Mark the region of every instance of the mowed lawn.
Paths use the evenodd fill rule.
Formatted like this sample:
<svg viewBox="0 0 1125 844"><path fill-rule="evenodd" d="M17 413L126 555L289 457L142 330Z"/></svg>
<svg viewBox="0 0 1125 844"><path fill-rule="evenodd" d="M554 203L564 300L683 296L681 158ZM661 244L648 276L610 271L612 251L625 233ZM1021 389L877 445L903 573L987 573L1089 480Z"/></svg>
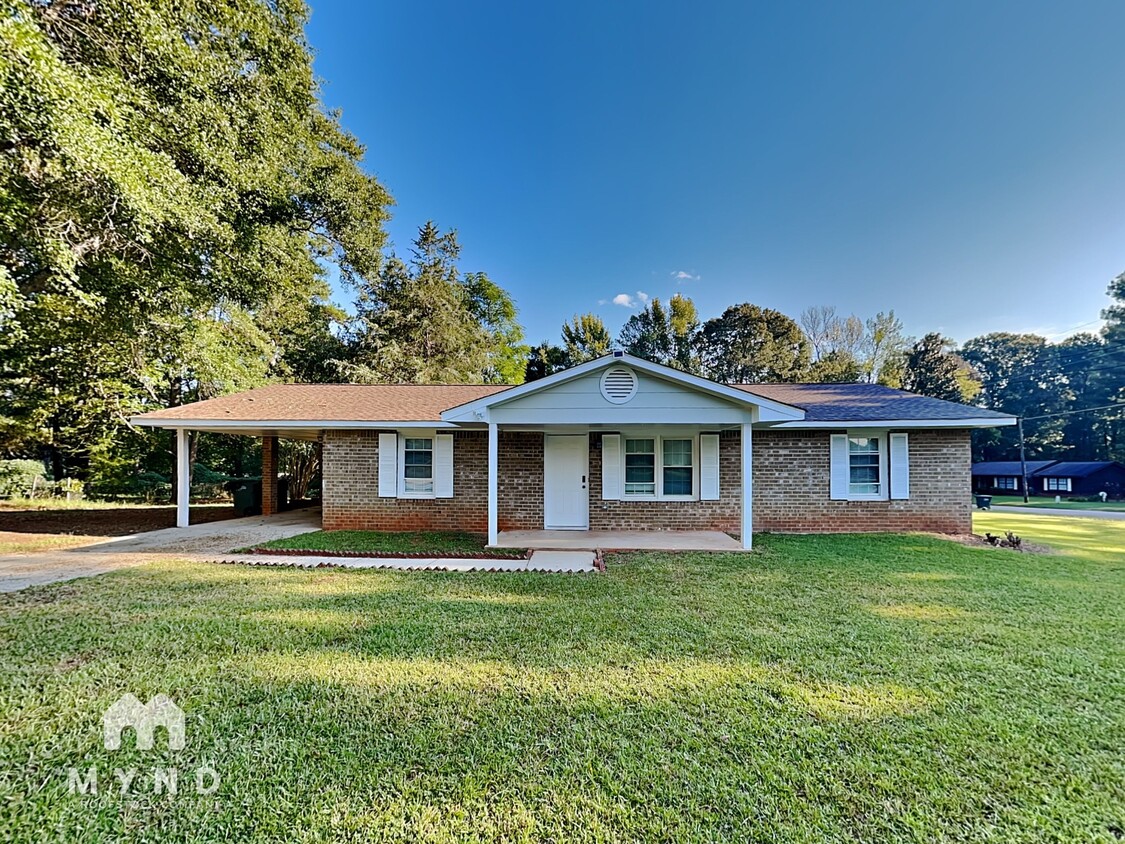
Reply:
<svg viewBox="0 0 1125 844"><path fill-rule="evenodd" d="M610 556L605 576L463 575L160 564L0 597L0 828L10 840L311 841L1118 841L1125 832L1125 523L1067 529L1068 554L1024 555L925 537L761 537L754 555L644 554ZM101 712L127 690L143 699L165 692L187 711L187 747L170 753L161 733L154 751L102 748ZM68 794L66 768L99 769L99 796ZM177 767L181 793L152 796L152 767ZM206 763L223 777L215 794L194 794L194 770ZM130 797L120 797L113 768L139 769ZM991 530L1038 517L986 514ZM1031 521L1013 528L1032 539Z"/></svg>
<svg viewBox="0 0 1125 844"><path fill-rule="evenodd" d="M1063 500L1056 502L1053 497L1043 496L1032 497L1029 502L1025 503L1022 496L1005 496L997 495L992 497L992 504L996 505L1026 507L1032 509L1045 509L1100 510L1115 512L1125 511L1125 501L1085 501Z"/></svg>

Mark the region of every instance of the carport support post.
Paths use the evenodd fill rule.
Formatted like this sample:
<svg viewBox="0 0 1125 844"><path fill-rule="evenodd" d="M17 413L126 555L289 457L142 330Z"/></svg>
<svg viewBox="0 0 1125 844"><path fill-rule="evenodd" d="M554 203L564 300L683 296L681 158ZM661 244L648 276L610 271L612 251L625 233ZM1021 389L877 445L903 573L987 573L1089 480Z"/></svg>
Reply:
<svg viewBox="0 0 1125 844"><path fill-rule="evenodd" d="M741 425L741 467L742 489L741 516L741 537L742 547L747 550L751 550L753 542L752 535L753 520L752 515L753 496L752 491L752 426L749 422Z"/></svg>
<svg viewBox="0 0 1125 844"><path fill-rule="evenodd" d="M496 546L498 539L498 427L496 423L490 422L488 428L488 546Z"/></svg>
<svg viewBox="0 0 1125 844"><path fill-rule="evenodd" d="M190 455L189 432L183 428L176 428L176 465L177 469L176 508L176 521L177 527L189 527L190 482Z"/></svg>
<svg viewBox="0 0 1125 844"><path fill-rule="evenodd" d="M268 516L275 515L278 511L278 440L276 436L263 436L262 441L262 516Z"/></svg>

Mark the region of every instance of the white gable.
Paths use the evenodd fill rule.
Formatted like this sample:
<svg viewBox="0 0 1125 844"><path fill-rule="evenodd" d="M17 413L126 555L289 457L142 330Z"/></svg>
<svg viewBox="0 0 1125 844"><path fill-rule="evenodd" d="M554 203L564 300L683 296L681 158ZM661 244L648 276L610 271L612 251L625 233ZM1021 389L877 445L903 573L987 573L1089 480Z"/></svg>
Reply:
<svg viewBox="0 0 1125 844"><path fill-rule="evenodd" d="M749 420L750 408L636 371L637 384L635 393L624 403L612 402L603 395L601 373L593 373L492 406L489 420L502 424L542 424L578 422L587 424L662 423L738 424Z"/></svg>
<svg viewBox="0 0 1125 844"><path fill-rule="evenodd" d="M803 419L804 413L798 408L666 367L626 355L603 357L541 379L442 412L442 421L456 424L488 422L509 425L585 424L590 425L661 424L727 425L764 421L777 422Z"/></svg>

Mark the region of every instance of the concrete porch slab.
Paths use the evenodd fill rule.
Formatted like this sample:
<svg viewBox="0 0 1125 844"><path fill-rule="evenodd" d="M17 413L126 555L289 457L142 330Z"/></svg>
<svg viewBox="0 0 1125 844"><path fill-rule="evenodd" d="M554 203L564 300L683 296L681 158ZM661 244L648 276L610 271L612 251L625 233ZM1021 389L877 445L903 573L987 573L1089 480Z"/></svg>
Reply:
<svg viewBox="0 0 1125 844"><path fill-rule="evenodd" d="M508 547L566 551L585 550L655 550L678 551L712 551L731 552L743 550L739 541L720 531L576 531L554 530L519 530L515 531L502 531L498 534L496 547Z"/></svg>

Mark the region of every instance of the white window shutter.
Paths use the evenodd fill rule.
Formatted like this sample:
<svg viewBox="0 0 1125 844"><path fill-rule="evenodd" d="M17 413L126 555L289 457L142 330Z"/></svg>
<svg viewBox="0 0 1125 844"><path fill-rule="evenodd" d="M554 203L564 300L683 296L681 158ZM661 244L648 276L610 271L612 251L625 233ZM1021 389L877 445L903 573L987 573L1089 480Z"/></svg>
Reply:
<svg viewBox="0 0 1125 844"><path fill-rule="evenodd" d="M849 478L849 451L848 436L844 434L832 434L830 449L830 499L835 500L848 500Z"/></svg>
<svg viewBox="0 0 1125 844"><path fill-rule="evenodd" d="M719 434L700 434L700 499L706 501L717 501L720 497L719 468Z"/></svg>
<svg viewBox="0 0 1125 844"><path fill-rule="evenodd" d="M396 433L380 433L378 440L378 491L379 497L397 498L398 490L398 446Z"/></svg>
<svg viewBox="0 0 1125 844"><path fill-rule="evenodd" d="M623 473L621 451L621 436L617 434L604 434L601 439L602 447L602 500L619 500L621 496L621 485Z"/></svg>
<svg viewBox="0 0 1125 844"><path fill-rule="evenodd" d="M894 433L889 435L890 479L890 499L910 499L910 477L908 433Z"/></svg>
<svg viewBox="0 0 1125 844"><path fill-rule="evenodd" d="M436 434L433 443L433 452L434 494L436 498L450 498L454 497L453 482L453 434Z"/></svg>

